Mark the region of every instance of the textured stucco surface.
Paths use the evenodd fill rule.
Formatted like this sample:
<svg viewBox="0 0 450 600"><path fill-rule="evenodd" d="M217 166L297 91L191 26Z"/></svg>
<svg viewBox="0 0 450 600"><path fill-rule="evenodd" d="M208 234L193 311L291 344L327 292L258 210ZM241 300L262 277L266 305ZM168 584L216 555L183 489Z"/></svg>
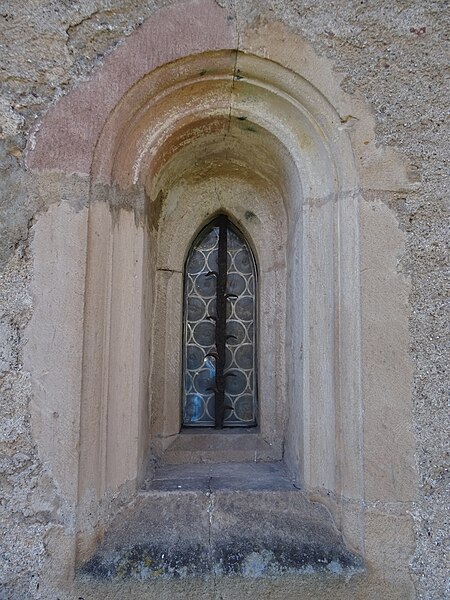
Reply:
<svg viewBox="0 0 450 600"><path fill-rule="evenodd" d="M420 481L419 498L411 510L415 521L415 557L410 569L415 579L418 598L440 600L447 596L444 551L448 529L448 416L445 403L446 338L447 326L445 315L448 224L448 124L445 120L448 91L445 84L448 59L449 3L427 0L313 2L300 0L248 1L234 2L217 2L235 15L238 31L257 19L280 20L313 45L316 52L331 59L342 76L342 86L349 94L360 93L375 112L377 143L396 147L407 156L411 175L419 184L415 191L380 194L368 201L384 202L394 212L405 235L406 251L397 269L411 281L410 308L411 357L415 371L413 395L414 432L416 439L416 461ZM31 390L27 373L23 370L24 330L34 307L30 287L32 260L30 245L34 215L52 201L52 193L41 194L42 182L25 169L23 151L37 119L62 95L87 76L104 57L154 11L170 2L30 0L19 1L3 0L0 14L1 40L1 64L0 135L2 139L0 218L0 399L1 403L0 476L0 524L1 530L0 599L46 598L44 569L48 570L53 540L58 537L62 522L69 531L71 514L59 500L59 493L38 455L32 438L29 407ZM73 194L66 192L77 211L83 201L74 182Z"/></svg>

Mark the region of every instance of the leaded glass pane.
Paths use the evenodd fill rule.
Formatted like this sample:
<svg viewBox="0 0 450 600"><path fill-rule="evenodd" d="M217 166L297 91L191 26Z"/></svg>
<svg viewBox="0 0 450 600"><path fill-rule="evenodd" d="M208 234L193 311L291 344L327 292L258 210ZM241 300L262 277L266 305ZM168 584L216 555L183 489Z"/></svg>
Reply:
<svg viewBox="0 0 450 600"><path fill-rule="evenodd" d="M251 426L256 424L255 318L256 314L255 291L255 268L252 253L242 236L224 217L220 217L204 230L192 247L186 263L185 281L184 335L183 363L184 367L183 390L183 424L187 426ZM216 415L219 406L221 418Z"/></svg>

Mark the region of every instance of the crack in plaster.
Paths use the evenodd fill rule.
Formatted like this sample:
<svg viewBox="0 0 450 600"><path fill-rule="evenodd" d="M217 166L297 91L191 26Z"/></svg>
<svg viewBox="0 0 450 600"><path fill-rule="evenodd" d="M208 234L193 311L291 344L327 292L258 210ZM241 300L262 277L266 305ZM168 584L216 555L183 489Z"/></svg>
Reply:
<svg viewBox="0 0 450 600"><path fill-rule="evenodd" d="M236 44L234 60L232 78L231 84L230 95L229 107L227 128L224 135L224 141L230 130L233 105L233 98L235 87L235 83L238 78L237 68L238 58L240 50L240 33L238 23L237 11L235 3L233 3L233 17L235 21L236 29Z"/></svg>
<svg viewBox="0 0 450 600"><path fill-rule="evenodd" d="M207 511L209 516L208 533L208 540L209 556L211 563L213 578L213 582L214 598L216 594L217 578L216 565L215 565L213 556L211 535L212 533L212 524L214 508L214 496L212 488L212 484L211 467L210 468L210 474L208 482L208 490L207 495L209 499Z"/></svg>
<svg viewBox="0 0 450 600"><path fill-rule="evenodd" d="M74 23L71 23L66 27L65 32L68 38L67 42L69 42L74 33L80 26L89 21L100 15L111 15L115 13L111 10L96 10L88 15L82 18L78 21Z"/></svg>

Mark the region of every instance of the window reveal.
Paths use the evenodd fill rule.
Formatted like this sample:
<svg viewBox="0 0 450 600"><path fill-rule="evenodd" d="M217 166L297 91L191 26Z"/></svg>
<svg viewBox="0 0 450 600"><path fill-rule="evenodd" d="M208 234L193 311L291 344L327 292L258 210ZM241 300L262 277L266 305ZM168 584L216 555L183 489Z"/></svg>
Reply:
<svg viewBox="0 0 450 600"><path fill-rule="evenodd" d="M183 426L211 426L220 427L252 426L256 424L256 350L255 337L256 297L256 271L253 256L249 247L242 236L225 216L219 216L203 230L191 249L186 262L185 275L183 374Z"/></svg>

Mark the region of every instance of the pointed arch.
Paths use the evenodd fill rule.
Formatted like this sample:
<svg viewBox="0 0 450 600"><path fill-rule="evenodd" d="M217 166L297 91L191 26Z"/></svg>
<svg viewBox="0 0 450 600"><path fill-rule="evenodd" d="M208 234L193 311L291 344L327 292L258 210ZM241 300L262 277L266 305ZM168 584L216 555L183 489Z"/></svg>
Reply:
<svg viewBox="0 0 450 600"><path fill-rule="evenodd" d="M207 426L224 427L255 426L257 421L257 325L256 318L257 298L256 263L249 245L242 234L222 213L204 227L191 246L185 265L184 276L183 359L183 393L182 422L184 426Z"/></svg>

